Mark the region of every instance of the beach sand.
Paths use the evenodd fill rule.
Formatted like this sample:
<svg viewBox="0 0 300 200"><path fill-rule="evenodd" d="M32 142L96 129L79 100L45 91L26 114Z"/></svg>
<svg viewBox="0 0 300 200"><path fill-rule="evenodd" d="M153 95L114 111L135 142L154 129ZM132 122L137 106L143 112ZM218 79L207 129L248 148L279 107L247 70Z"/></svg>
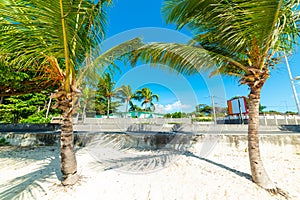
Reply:
<svg viewBox="0 0 300 200"><path fill-rule="evenodd" d="M106 199L121 200L163 199L167 200L172 199L209 199L213 200L220 199L263 199L287 199L279 195L273 196L255 184L251 182L250 170L246 143L241 143L237 145L230 145L218 140L209 150L203 151L203 143L196 143L187 151L169 152L165 150L140 151L131 149L123 150L119 155L109 156L119 151L112 152L101 149L97 153L89 147L77 147L76 152L78 165L78 169L81 179L79 183L71 187L64 187L60 185L59 151L58 146L46 147L16 147L10 146L0 147L0 199L40 199L64 199ZM300 199L300 148L290 145L280 146L272 144L261 145L261 152L267 172L278 187L289 194L290 199Z"/></svg>

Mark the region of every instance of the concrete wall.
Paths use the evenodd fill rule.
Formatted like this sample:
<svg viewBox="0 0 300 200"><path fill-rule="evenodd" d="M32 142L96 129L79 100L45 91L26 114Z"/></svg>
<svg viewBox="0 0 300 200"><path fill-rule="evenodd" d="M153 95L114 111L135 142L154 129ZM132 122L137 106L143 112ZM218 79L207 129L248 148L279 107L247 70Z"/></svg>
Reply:
<svg viewBox="0 0 300 200"><path fill-rule="evenodd" d="M186 150L194 145L194 144L207 146L208 144L218 145L218 148L222 148L222 145L230 145L242 150L247 147L247 135L240 134L235 135L217 134L203 134L197 135L186 133L174 133L170 134L158 133L133 133L100 133L75 134L75 144L82 146L87 146L90 148L97 148L110 145L114 148L123 149L121 148L128 149L132 148L137 149L145 149L149 150L153 149ZM20 146L55 145L59 145L59 134L29 133L0 133L0 137L4 137L11 145ZM269 145L282 147L290 145L300 153L300 139L299 134L276 134L270 135L260 134L260 142L261 146Z"/></svg>
<svg viewBox="0 0 300 200"><path fill-rule="evenodd" d="M7 133L9 132L5 133L0 133L0 138L5 138L6 142L9 142L10 145L17 146L50 146L55 145L59 143L59 133L57 132L52 133L54 134L44 133L31 133L11 132Z"/></svg>
<svg viewBox="0 0 300 200"><path fill-rule="evenodd" d="M2 124L1 122L0 127L0 132L28 132L51 131L51 132L56 131L60 129L60 124L53 124L47 123L49 124Z"/></svg>

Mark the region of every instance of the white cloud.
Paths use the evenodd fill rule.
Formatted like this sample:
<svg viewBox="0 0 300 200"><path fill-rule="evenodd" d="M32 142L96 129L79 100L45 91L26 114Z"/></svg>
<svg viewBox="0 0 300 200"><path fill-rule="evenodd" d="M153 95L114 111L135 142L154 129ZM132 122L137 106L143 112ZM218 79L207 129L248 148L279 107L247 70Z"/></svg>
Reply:
<svg viewBox="0 0 300 200"><path fill-rule="evenodd" d="M159 104L155 104L155 112L158 113L164 114L165 113L165 109L163 105Z"/></svg>
<svg viewBox="0 0 300 200"><path fill-rule="evenodd" d="M192 107L191 105L183 104L182 105L180 101L177 101L172 104L168 104L164 105L160 104L155 104L155 112L160 113L169 113L176 112L180 111L179 112L183 111L184 113L184 109L187 109Z"/></svg>

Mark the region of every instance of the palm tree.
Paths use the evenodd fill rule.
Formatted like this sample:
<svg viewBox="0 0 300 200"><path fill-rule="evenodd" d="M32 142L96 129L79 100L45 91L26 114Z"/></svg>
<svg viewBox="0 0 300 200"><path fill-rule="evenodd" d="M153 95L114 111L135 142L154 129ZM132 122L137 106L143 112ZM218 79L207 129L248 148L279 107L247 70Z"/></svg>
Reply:
<svg viewBox="0 0 300 200"><path fill-rule="evenodd" d="M86 87L82 89L83 102L82 113L82 120L84 123L86 116L86 111L89 104L90 103L92 102L95 97L96 90L95 92L93 89Z"/></svg>
<svg viewBox="0 0 300 200"><path fill-rule="evenodd" d="M118 90L114 88L115 84L116 83L112 81L112 78L110 74L108 73L104 73L102 77L100 79L98 85L99 90L97 91L97 95L101 98L105 99L107 102L107 118L109 118L110 110L111 99L114 97L117 97L118 91Z"/></svg>
<svg viewBox="0 0 300 200"><path fill-rule="evenodd" d="M122 85L121 87L117 89L118 97L122 99L124 102L125 100L125 112L127 113L128 111L129 103L134 96L135 94L133 93L130 85Z"/></svg>
<svg viewBox="0 0 300 200"><path fill-rule="evenodd" d="M140 100L138 101L142 101L141 107L142 106L144 106L144 111L146 111L148 107L148 104L150 104L149 106L150 110L154 111L155 109L154 103L152 101L155 99L157 101L159 100L159 96L157 94L153 94L153 92L148 88L142 88L141 90L137 90L135 94L136 94L135 99Z"/></svg>
<svg viewBox="0 0 300 200"><path fill-rule="evenodd" d="M241 0L230 1L226 0L166 0L162 9L162 12L166 18L167 23L175 23L178 29L185 27L192 32L194 36L192 41L188 44L167 43L150 43L140 48L135 52L135 56L132 60L133 64L140 58L145 62L166 64L176 71L188 74L198 73L201 70L212 70L212 75L218 74L239 77L239 82L248 86L250 91L249 100L248 148L252 179L255 183L269 191L276 193L278 190L267 174L262 162L260 154L258 133L260 96L263 85L270 76L270 70L280 61L283 52L290 52L298 39L299 31L299 18L298 1L294 0L289 1L285 0L272 1L270 0L251 0L247 1Z"/></svg>
<svg viewBox="0 0 300 200"><path fill-rule="evenodd" d="M143 111L143 109L138 106L132 103L134 102L130 101L129 104L130 108L129 106L129 111Z"/></svg>
<svg viewBox="0 0 300 200"><path fill-rule="evenodd" d="M0 1L0 58L9 63L8 67L13 66L21 66L23 69L35 67L36 71L40 71L45 70L59 85L57 91L51 98L57 98L57 102L55 106L62 110L62 125L60 141L60 147L61 169L63 176L62 185L71 185L77 182L78 178L77 169L77 163L73 145L74 137L73 132L72 115L78 106L79 98L81 94L80 84L85 79L85 75L90 73L96 67L101 70L106 66L111 65L115 58L127 55L130 50L140 45L139 39L135 39L115 47L105 52L92 62L91 61L92 51L96 49L102 41L105 34L105 28L106 20L105 10L112 0L91 1L85 0L77 0L71 1L61 0L57 1L47 0L42 1L38 0L7 0L5 1Z"/></svg>

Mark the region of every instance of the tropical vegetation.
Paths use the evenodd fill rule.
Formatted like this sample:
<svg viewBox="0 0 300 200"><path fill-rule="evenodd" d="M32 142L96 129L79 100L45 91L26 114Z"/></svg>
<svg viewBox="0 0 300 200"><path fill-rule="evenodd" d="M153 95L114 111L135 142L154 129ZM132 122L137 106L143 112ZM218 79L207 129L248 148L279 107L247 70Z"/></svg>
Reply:
<svg viewBox="0 0 300 200"><path fill-rule="evenodd" d="M0 105L0 121L3 123L49 123L52 116L60 115L61 112L57 109L51 109L51 114L46 118L46 113L48 108L49 98L49 94L37 93L33 93L29 94L19 95L8 97L3 98L3 101Z"/></svg>
<svg viewBox="0 0 300 200"><path fill-rule="evenodd" d="M1 137L0 138L0 146L5 146L9 145L9 141L8 143L5 138Z"/></svg>
<svg viewBox="0 0 300 200"><path fill-rule="evenodd" d="M63 119L60 143L60 155L61 169L63 176L62 185L71 185L76 183L79 178L77 171L77 163L74 149L72 117L84 94L84 101L88 101L93 95L98 96L99 106L99 111L106 110L107 117L112 111L112 104L111 99L119 94L126 103L126 110L136 111L141 109L145 111L155 111L153 100L159 101L159 96L147 88L138 89L132 97L128 87L125 95L126 86L122 89L114 89L114 84L109 74L105 71L107 67L116 68L114 61L122 57L130 57L134 65L140 58L143 62L168 64L175 71L187 74L192 74L211 69L211 75L221 74L231 76L238 77L240 83L249 86L249 111L248 146L249 156L252 178L255 183L269 191L276 193L278 189L268 176L261 159L259 147L258 129L261 89L270 76L270 72L281 59L283 55L292 51L294 44L298 42L300 17L297 0L251 0L247 1L241 0L230 1L226 0L166 0L163 7L162 12L166 19L167 23L175 23L178 29L186 28L193 34L193 40L189 44L167 43L153 43L142 46L140 39L134 39L112 48L103 53L98 49L105 35L106 15L106 8L111 4L111 0L91 1L87 0L61 1L19 0L0 1L0 108L3 116L0 120L10 122L21 122L27 118L34 121L45 114L47 102L52 98L56 99L54 107L60 109ZM97 92L87 85L96 80L99 81ZM208 107L200 107L198 111L209 115ZM131 98L142 102L140 108L132 103ZM173 115L182 117L183 113L177 113ZM83 113L88 108L83 107ZM19 95L25 93L30 95ZM129 53L134 50L133 54Z"/></svg>
<svg viewBox="0 0 300 200"><path fill-rule="evenodd" d="M128 109L129 112L136 111L144 111L144 109L143 109L137 105L135 105L131 100L129 103L129 111ZM145 110L148 111L150 110Z"/></svg>
<svg viewBox="0 0 300 200"><path fill-rule="evenodd" d="M108 73L104 73L100 79L98 84L98 88L96 94L96 102L98 101L97 105L103 105L103 103L107 105L106 109L100 109L106 111L107 118L109 118L109 114L113 111L109 110L111 109L112 98L117 96L118 91L115 87L115 83L112 79L111 75ZM114 105L113 108L116 109L117 105ZM114 102L118 104L120 103L116 102Z"/></svg>
<svg viewBox="0 0 300 200"><path fill-rule="evenodd" d="M131 105L133 105L133 102L132 104L131 100L135 98L135 94L132 90L131 86L129 85L122 85L121 87L117 89L118 97L122 99L122 102L125 102L125 112L128 112L129 108L129 105L131 101Z"/></svg>
<svg viewBox="0 0 300 200"><path fill-rule="evenodd" d="M274 183L269 177L265 169L260 155L258 134L260 95L264 84L270 76L270 72L281 59L283 54L291 52L295 43L297 43L299 34L299 22L300 16L298 7L299 1L295 0L288 1L286 0L251 0L247 1L241 0L236 0L232 1L224 0L217 1L213 0L165 0L162 11L167 23L175 23L178 29L185 28L191 32L193 36L193 40L188 44L170 43L150 43L140 48L135 52L135 56L132 60L134 65L139 59L148 63L160 63L168 65L172 69L182 73L191 74L206 70L211 70L211 75L222 74L239 78L239 83L248 86L249 90L249 113L248 136L248 144L249 158L253 182L273 193L277 193L278 189Z"/></svg>
<svg viewBox="0 0 300 200"><path fill-rule="evenodd" d="M190 116L188 113L180 112L176 112L172 113L168 113L163 116L166 118L186 118Z"/></svg>
<svg viewBox="0 0 300 200"><path fill-rule="evenodd" d="M144 107L144 111L153 111L155 110L155 106L153 102L153 100L159 101L159 96L157 94L153 94L153 92L148 88L145 87L140 90L137 90L135 93L135 99L139 100L137 101L142 101L141 107L142 106Z"/></svg>
<svg viewBox="0 0 300 200"><path fill-rule="evenodd" d="M45 76L48 81L58 89L50 97L57 99L55 106L62 111L62 128L60 140L60 149L61 169L63 176L62 185L71 185L77 182L79 178L77 171L77 163L74 150L72 116L79 104L79 100L82 93L80 85L86 79L86 75L91 75L100 73L108 66L115 66L111 63L118 57L123 56L141 44L139 39L134 39L112 48L103 53L99 56L98 48L105 35L106 15L105 9L111 4L111 0L90 1L86 0L80 1L67 1L63 0L57 1L24 0L9 1L0 1L0 63L9 69L32 69L39 74L38 79ZM40 83L33 77L29 76L28 80L33 80L33 84ZM10 90L12 95L16 90ZM93 59L96 54L98 57Z"/></svg>

